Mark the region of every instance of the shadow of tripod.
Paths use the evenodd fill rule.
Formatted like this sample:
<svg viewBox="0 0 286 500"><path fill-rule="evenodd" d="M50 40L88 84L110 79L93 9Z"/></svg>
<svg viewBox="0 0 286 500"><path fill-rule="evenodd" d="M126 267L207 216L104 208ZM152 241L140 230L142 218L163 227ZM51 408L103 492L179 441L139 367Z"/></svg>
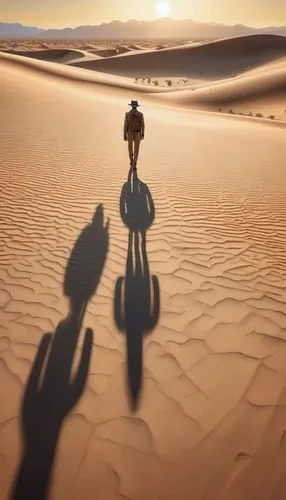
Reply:
<svg viewBox="0 0 286 500"><path fill-rule="evenodd" d="M160 295L158 277L150 274L146 245L146 233L154 221L155 215L155 209L151 194L147 185L138 179L137 174L130 169L127 183L123 184L120 202L120 211L123 222L129 229L127 258L126 263L126 276L118 278L115 289L114 312L115 321L119 330L126 332L127 352L127 370L129 391L132 409L135 410L138 406L139 398L142 387L143 371L143 337L154 329L158 321L160 312Z"/></svg>

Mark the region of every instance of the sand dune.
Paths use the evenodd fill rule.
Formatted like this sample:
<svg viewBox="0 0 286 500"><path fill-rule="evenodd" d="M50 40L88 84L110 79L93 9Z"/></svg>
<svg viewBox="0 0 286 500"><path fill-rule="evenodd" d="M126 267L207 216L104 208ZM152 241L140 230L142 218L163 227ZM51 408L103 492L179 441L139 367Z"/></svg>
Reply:
<svg viewBox="0 0 286 500"><path fill-rule="evenodd" d="M1 202L0 293L0 399L0 446L1 452L0 499L43 498L49 484L51 500L92 500L96 498L146 500L164 499L181 500L284 500L285 491L285 467L286 265L286 234L285 129L275 123L188 110L191 91L170 92L138 86L128 79L2 52L0 56L1 142L0 198ZM128 177L127 145L122 139L123 120L129 99L139 97L146 120L146 137L141 146L137 179ZM142 384L137 411L132 411L128 399L127 344L139 335L142 342ZM278 94L283 86L283 65L233 80L232 96L247 92L259 81ZM212 90L218 92L228 92L227 82L222 82ZM208 89L198 88L193 94L208 93ZM136 273L129 265L136 262Z"/></svg>
<svg viewBox="0 0 286 500"><path fill-rule="evenodd" d="M139 45L132 44L128 45L129 50L133 51L137 51L142 50L142 45Z"/></svg>
<svg viewBox="0 0 286 500"><path fill-rule="evenodd" d="M117 54L117 50L115 49L103 49L97 50L98 49L91 51L93 53L101 57L106 58L111 57Z"/></svg>
<svg viewBox="0 0 286 500"><path fill-rule="evenodd" d="M125 53L130 52L132 50L130 46L126 45L120 45L116 47L118 53L122 54Z"/></svg>
<svg viewBox="0 0 286 500"><path fill-rule="evenodd" d="M0 52L0 60L3 66L6 66L7 71L12 70L17 67L22 68L23 74L27 74L28 77L37 77L46 80L53 80L64 79L67 84L76 83L86 86L90 85L102 90L107 87L116 96L120 93L123 95L130 96L130 90L139 90L140 86L135 85L135 83L128 78L120 77L114 78L114 75L94 72L89 72L80 68L76 68L66 64L62 65L54 62L43 61L32 58L10 54L11 53ZM146 94L146 86L141 85L142 92Z"/></svg>
<svg viewBox="0 0 286 500"><path fill-rule="evenodd" d="M15 50L14 48L13 52L9 51L11 53L18 55L45 61L63 63L69 63L76 60L85 60L90 57L93 61L97 58L92 56L94 55L89 53L85 51L72 50L62 49L48 49L32 51L24 50Z"/></svg>
<svg viewBox="0 0 286 500"><path fill-rule="evenodd" d="M2 51L18 55L51 62L56 62L65 64L76 63L80 63L88 61L95 61L101 58L110 58L114 56L120 55L130 52L143 50L138 47L132 45L130 46L120 45L117 47L104 47L93 45L89 45L79 44L78 51L74 48L58 47L54 46L59 44L50 43L48 44L36 43L24 45L11 44L2 42Z"/></svg>
<svg viewBox="0 0 286 500"><path fill-rule="evenodd" d="M212 42L197 46L189 45L136 54L123 57L119 56L111 60L105 60L93 62L86 62L80 66L85 68L123 76L138 77L181 76L199 78L203 75L205 79L214 79L231 77L286 54L286 37L270 35L256 35Z"/></svg>
<svg viewBox="0 0 286 500"><path fill-rule="evenodd" d="M91 50L90 52L104 58L112 58L110 57L126 54L142 52L144 49L140 47L132 45L120 45L114 48L104 49L99 49Z"/></svg>
<svg viewBox="0 0 286 500"><path fill-rule="evenodd" d="M285 109L286 95L286 63L277 69L263 70L240 76L236 78L215 82L210 85L200 85L192 89L181 90L162 95L162 99L171 103L176 103L187 107L211 109L216 110L220 109L227 111L231 108L235 108L241 111L253 111L267 113L273 113L281 119L286 119Z"/></svg>
<svg viewBox="0 0 286 500"><path fill-rule="evenodd" d="M74 51L74 55L66 56L67 58L64 62L70 66L77 66L68 68L44 61L33 61L29 58L0 53L0 58L11 64L21 64L28 70L48 73L49 78L60 77L88 84L99 85L107 85L126 95L131 91L150 100L155 99L158 104L191 109L227 112L232 108L237 114L242 113L262 114L265 118L272 115L279 120L286 120L285 100L286 96L285 86L286 82L286 58L281 58L267 63L234 77L227 79L214 80L211 82L205 81L198 84L194 84L178 90L175 86L170 88L163 88L137 83L129 78L105 73L86 71L80 65L74 64L68 57L76 57L77 51ZM94 59L98 56L81 51L78 61ZM112 65L117 56L108 59L110 65ZM48 51L47 59L51 51ZM129 57L126 53L123 57Z"/></svg>

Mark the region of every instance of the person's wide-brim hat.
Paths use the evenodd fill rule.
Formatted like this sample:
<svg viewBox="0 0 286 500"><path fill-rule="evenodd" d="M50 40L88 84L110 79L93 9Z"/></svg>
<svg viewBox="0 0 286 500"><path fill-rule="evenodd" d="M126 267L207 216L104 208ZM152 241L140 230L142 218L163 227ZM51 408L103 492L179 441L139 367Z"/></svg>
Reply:
<svg viewBox="0 0 286 500"><path fill-rule="evenodd" d="M138 107L140 106L137 100L131 100L131 102L127 104L130 106L134 107Z"/></svg>

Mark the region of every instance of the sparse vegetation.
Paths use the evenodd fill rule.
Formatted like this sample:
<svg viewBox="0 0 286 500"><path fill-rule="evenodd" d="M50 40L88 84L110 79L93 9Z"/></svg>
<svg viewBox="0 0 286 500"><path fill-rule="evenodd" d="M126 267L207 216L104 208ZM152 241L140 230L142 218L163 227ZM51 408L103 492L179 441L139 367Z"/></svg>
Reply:
<svg viewBox="0 0 286 500"><path fill-rule="evenodd" d="M182 83L185 84L189 82L190 81L186 78L181 78L183 79L179 79L177 82L178 84Z"/></svg>
<svg viewBox="0 0 286 500"><path fill-rule="evenodd" d="M158 86L165 86L180 85L190 84L191 83L188 78L181 78L176 81L176 80L171 79L167 79L163 80L164 79L159 79L153 80L152 78L148 77L137 77L133 79L136 84L140 83L143 84L147 85L146 84Z"/></svg>
<svg viewBox="0 0 286 500"><path fill-rule="evenodd" d="M247 113L240 112L236 112L232 109L229 109L228 113L234 115L246 116L260 118L266 118L262 113L257 113L254 115L251 111ZM276 119L275 115L270 115L266 117L269 119L275 120ZM217 110L220 112L222 112L222 109L220 108Z"/></svg>
<svg viewBox="0 0 286 500"><path fill-rule="evenodd" d="M133 80L137 83L141 82L142 84L146 84L162 87L166 86L170 87L173 85L191 84L190 80L187 78L179 78L178 80L166 79L165 80L161 79L153 79L149 77L137 77ZM233 115L253 117L262 119L279 120L274 114L266 115L260 112L254 113L252 111L246 112L248 111L242 112L236 111L231 108L227 111L221 108L217 108L219 113L227 113ZM188 89L194 91L194 88ZM202 75L204 72L199 73ZM209 91L213 91L210 88ZM284 111L286 114L286 109Z"/></svg>

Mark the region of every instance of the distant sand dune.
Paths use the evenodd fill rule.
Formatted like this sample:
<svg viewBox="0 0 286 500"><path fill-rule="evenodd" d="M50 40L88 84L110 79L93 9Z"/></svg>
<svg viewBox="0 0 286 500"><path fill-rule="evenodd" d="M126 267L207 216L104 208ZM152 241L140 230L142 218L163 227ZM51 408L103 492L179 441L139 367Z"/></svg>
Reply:
<svg viewBox="0 0 286 500"><path fill-rule="evenodd" d="M46 74L51 78L60 77L72 81L113 88L115 92L125 93L127 97L131 93L147 100L163 105L191 109L215 111L221 110L228 112L230 108L237 107L237 111L258 112L268 115L273 114L281 119L286 120L285 108L286 92L286 67L285 60L280 58L275 62L269 63L235 77L227 79L214 81L179 89L173 88L161 88L140 84L136 84L130 78L92 71L87 71L80 67L75 67L72 62L68 60L62 65L51 62L36 60L34 58L0 53L0 60L9 65L22 65L26 71ZM79 59L100 57L87 53L75 51L71 57L76 54L81 54ZM116 58L107 59L111 65ZM128 54L122 57L129 58Z"/></svg>
<svg viewBox="0 0 286 500"><path fill-rule="evenodd" d="M83 47L79 50L75 49L51 48L48 44L45 48L42 43L37 46L36 43L33 50L27 46L18 46L12 49L7 47L2 51L18 55L28 57L40 60L65 64L69 64L73 63L77 64L89 61L95 61L102 58L108 58L129 52L133 49L124 46L120 46L117 48L96 48L88 46Z"/></svg>
<svg viewBox="0 0 286 500"><path fill-rule="evenodd" d="M123 45L121 45L113 49L93 49L89 51L89 52L99 56L102 58L113 58L114 56L118 56L123 54L127 54L131 52L138 52L142 51L142 48L133 45L129 46Z"/></svg>
<svg viewBox="0 0 286 500"><path fill-rule="evenodd" d="M116 49L102 49L96 50L98 49L92 49L94 50L90 50L90 52L103 58L106 58L111 57L119 53L117 51Z"/></svg>
<svg viewBox="0 0 286 500"><path fill-rule="evenodd" d="M28 57L45 61L63 63L67 63L85 56L84 51L73 50L61 49L47 49L45 50L38 50L34 51L22 50L14 50L8 52L18 55Z"/></svg>
<svg viewBox="0 0 286 500"><path fill-rule="evenodd" d="M193 91L189 89L183 90L175 90L171 93L164 93L163 98L172 102L176 102L186 106L198 104L209 107L224 105L229 105L242 102L252 102L263 101L267 99L271 101L279 99L282 108L286 107L285 103L286 97L286 63L283 67L275 70L256 72L249 75L243 75L239 77L227 80L212 83L211 85L206 85L200 86Z"/></svg>
<svg viewBox="0 0 286 500"><path fill-rule="evenodd" d="M83 84L91 84L94 86L100 86L102 85L126 92L126 95L130 95L130 91L136 90L138 93L139 87L134 82L127 78L121 77L114 78L114 75L94 72L88 72L81 68L77 68L70 65L63 64L63 65L48 61L40 60L34 58L16 55L5 52L0 52L0 61L3 66L11 67L12 71L18 67L22 68L23 74L42 76L44 79L49 78L53 79L57 78L61 78L71 83L75 82ZM143 84L141 87L143 93L149 92Z"/></svg>
<svg viewBox="0 0 286 500"><path fill-rule="evenodd" d="M142 46L133 44L130 44L129 46L128 44L129 50L134 51L142 50Z"/></svg>
<svg viewBox="0 0 286 500"><path fill-rule="evenodd" d="M125 45L120 45L116 47L117 49L117 53L120 54L127 53L131 51L132 50L129 46Z"/></svg>
<svg viewBox="0 0 286 500"><path fill-rule="evenodd" d="M177 47L134 54L123 57L119 56L110 60L101 60L92 62L77 63L76 65L87 69L135 78L136 77L162 77L167 76L188 77L210 79L228 78L254 68L269 61L286 55L286 37L270 35L256 35L216 41L196 46L189 44Z"/></svg>

